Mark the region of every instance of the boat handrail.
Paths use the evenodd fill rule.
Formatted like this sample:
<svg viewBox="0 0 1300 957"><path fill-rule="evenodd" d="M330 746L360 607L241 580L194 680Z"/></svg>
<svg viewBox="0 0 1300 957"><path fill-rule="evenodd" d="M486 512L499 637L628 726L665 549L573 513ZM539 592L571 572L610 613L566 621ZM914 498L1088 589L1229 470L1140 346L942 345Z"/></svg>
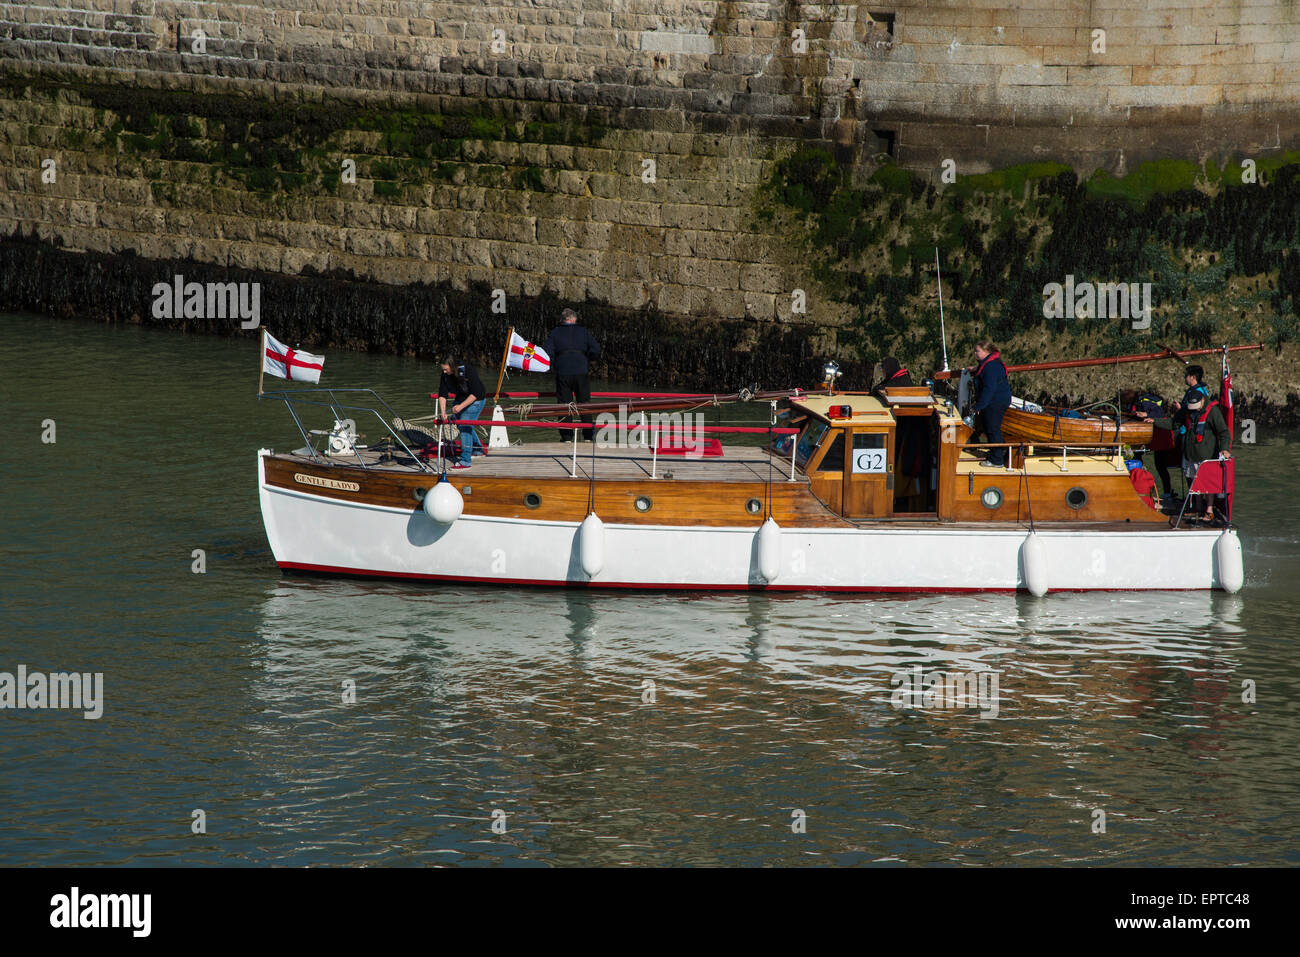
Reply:
<svg viewBox="0 0 1300 957"><path fill-rule="evenodd" d="M668 433L689 429L693 432L727 434L753 434L796 435L802 430L797 428L757 426L690 426L660 423L611 423L605 424L585 422L520 420L474 420L449 418L445 422L454 426L513 427L556 429L576 429L597 431L607 429L624 431L641 430L657 433Z"/></svg>
<svg viewBox="0 0 1300 957"><path fill-rule="evenodd" d="M386 433L395 440L421 471L434 471L427 463L423 462L402 437L393 428L377 408L366 405L351 405L340 402L338 396L368 395L387 411L390 420L398 418L391 406L372 389L358 388L344 389L316 388L308 389L266 391L259 393L258 399L267 398L282 400L298 428L314 461L329 465L318 453L295 408L296 404L324 407L330 410L336 421L351 418L343 412L366 413L374 415ZM352 450L362 468L370 468L354 445Z"/></svg>
<svg viewBox="0 0 1300 957"><path fill-rule="evenodd" d="M1113 442L1076 443L1040 442L1030 443L1026 441L1007 443L957 443L958 455L962 450L971 449L983 450L1000 448L1021 450L1022 462L1020 472L1025 470L1024 461L1031 457L1026 450L1036 446L1042 448L1059 449L1062 469L1066 469L1071 449L1077 453L1101 449L1110 451L1112 455L1119 456L1123 446L1129 444L1118 440ZM1054 454L1050 453L1046 455L1037 455L1033 458L1056 458Z"/></svg>

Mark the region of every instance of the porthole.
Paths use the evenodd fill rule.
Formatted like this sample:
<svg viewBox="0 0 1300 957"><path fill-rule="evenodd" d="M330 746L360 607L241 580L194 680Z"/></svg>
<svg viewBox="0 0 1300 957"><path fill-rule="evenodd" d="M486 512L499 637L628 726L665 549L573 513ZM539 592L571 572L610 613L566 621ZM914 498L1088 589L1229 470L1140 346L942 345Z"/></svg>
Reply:
<svg viewBox="0 0 1300 957"><path fill-rule="evenodd" d="M525 493L524 500L524 504L531 509L537 509L541 504L541 499L540 495L534 492Z"/></svg>
<svg viewBox="0 0 1300 957"><path fill-rule="evenodd" d="M982 504L987 508L991 510L995 510L1000 507L1003 502L1003 494L999 488L993 487L988 487L983 490L980 497Z"/></svg>
<svg viewBox="0 0 1300 957"><path fill-rule="evenodd" d="M427 490L421 487L417 487L412 490L413 497L417 503L422 503Z"/></svg>
<svg viewBox="0 0 1300 957"><path fill-rule="evenodd" d="M638 512L648 512L652 506L652 502L650 498L646 496L638 496L634 502L634 506Z"/></svg>
<svg viewBox="0 0 1300 957"><path fill-rule="evenodd" d="M761 513L763 507L761 501L756 498L749 498L745 504L745 509L748 514L755 515Z"/></svg>
<svg viewBox="0 0 1300 957"><path fill-rule="evenodd" d="M1082 508L1088 504L1088 493L1084 488L1076 486L1071 488L1066 492L1065 499L1067 505L1072 509L1077 510Z"/></svg>

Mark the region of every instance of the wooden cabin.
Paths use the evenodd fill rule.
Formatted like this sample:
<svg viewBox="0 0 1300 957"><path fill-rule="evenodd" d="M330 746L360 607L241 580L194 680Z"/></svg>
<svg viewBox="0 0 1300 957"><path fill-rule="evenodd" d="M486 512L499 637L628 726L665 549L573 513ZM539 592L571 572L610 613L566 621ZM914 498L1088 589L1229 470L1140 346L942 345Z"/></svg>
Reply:
<svg viewBox="0 0 1300 957"><path fill-rule="evenodd" d="M849 521L903 519L945 522L1029 521L1050 522L1166 522L1166 517L1137 494L1117 445L1043 449L1025 445L1008 448L1009 468L982 467L986 449L970 445L970 432L953 405L924 386L884 389L884 401L869 393L849 392L792 399L789 403L789 424L802 430L793 440L773 445L779 455L795 454L795 463L808 477L811 491L832 511ZM909 445L903 430L910 430L913 442L923 443L923 470L911 476L899 460L899 445Z"/></svg>

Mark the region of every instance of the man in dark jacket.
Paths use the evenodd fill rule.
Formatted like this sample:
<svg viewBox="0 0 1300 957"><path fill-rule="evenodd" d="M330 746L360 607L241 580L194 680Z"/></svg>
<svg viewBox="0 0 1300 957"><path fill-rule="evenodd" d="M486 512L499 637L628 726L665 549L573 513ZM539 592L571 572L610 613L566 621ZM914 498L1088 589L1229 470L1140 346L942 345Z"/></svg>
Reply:
<svg viewBox="0 0 1300 957"><path fill-rule="evenodd" d="M1007 372L996 346L988 341L980 341L975 348L975 355L979 363L972 370L979 383L978 398L971 412L971 419L967 421L974 434L983 433L989 443L1003 443L1001 425L1004 414L1011 404L1011 394ZM1004 467L1006 460L1007 448L991 448L981 465L985 467Z"/></svg>
<svg viewBox="0 0 1300 957"><path fill-rule="evenodd" d="M589 361L599 358L601 351L599 345L585 328L579 324L577 312L566 308L562 313L563 323L551 330L542 347L550 358L555 376L557 401L564 403L576 402L585 403L591 400L589 380ZM582 414L581 421L591 424L594 420L590 414ZM594 439L594 430L583 430L585 439ZM567 440L571 438L569 430L561 430L561 437Z"/></svg>
<svg viewBox="0 0 1300 957"><path fill-rule="evenodd" d="M1204 395L1194 389L1189 391L1182 404L1181 412L1171 417L1152 420L1155 427L1175 430L1182 453L1183 470L1189 486L1195 477L1197 469L1202 463L1216 460L1227 453L1230 439L1225 419L1217 402L1208 403ZM1206 502L1203 517L1206 521L1212 520L1211 502ZM1189 511L1199 512L1198 495L1189 504Z"/></svg>

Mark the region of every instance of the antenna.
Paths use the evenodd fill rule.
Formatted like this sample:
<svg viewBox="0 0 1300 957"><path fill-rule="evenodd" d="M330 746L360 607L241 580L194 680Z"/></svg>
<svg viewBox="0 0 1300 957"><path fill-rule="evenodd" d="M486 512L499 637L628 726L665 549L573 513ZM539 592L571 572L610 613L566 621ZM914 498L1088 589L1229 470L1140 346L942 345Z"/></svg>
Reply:
<svg viewBox="0 0 1300 957"><path fill-rule="evenodd" d="M939 258L939 249L936 245L936 276L938 284L939 304L941 323L941 343L943 355L943 372L949 372L948 358L946 351L946 333L944 321L942 298L942 288Z"/></svg>

